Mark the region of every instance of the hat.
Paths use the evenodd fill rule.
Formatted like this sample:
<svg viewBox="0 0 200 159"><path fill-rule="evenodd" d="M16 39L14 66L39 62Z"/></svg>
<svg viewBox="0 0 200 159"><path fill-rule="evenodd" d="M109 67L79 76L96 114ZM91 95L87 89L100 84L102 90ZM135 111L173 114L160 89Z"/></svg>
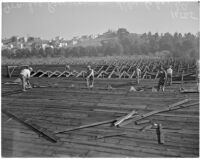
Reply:
<svg viewBox="0 0 200 159"><path fill-rule="evenodd" d="M32 71L33 71L32 67L29 67L29 70Z"/></svg>

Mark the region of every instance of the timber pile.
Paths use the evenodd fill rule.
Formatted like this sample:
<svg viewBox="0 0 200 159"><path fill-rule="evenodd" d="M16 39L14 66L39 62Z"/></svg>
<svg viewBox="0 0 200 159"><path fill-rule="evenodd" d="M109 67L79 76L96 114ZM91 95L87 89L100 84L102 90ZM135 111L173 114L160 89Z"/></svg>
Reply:
<svg viewBox="0 0 200 159"><path fill-rule="evenodd" d="M31 125L35 125L35 128L51 136L50 132L55 132L56 142L51 142L25 125L5 113L2 113L2 156L7 157L195 157L199 156L199 102L197 93L182 94L178 92L151 93L151 91L135 92L128 93L123 90L115 90L111 91L102 89L91 89L93 90L65 87L73 84L80 86L86 81L74 80L64 80L60 79L52 80L42 79L32 79L33 84L37 82L44 86L47 82L50 84L59 83L57 88L52 87L34 88L26 92L2 97L2 109L8 111ZM168 108L168 106L186 99L192 99L181 105L185 106L193 104L192 106L167 112L161 112L147 117L136 124L134 121L124 125L114 126L112 120L115 124L124 123L123 119L127 118L131 115L149 114L150 112ZM19 89L19 86L13 85L2 85L2 89L3 93L9 92ZM96 82L97 86L105 85L106 80L100 80ZM114 85L120 84L120 80L111 80L109 84ZM158 134L164 139L164 143L158 144ZM151 122L158 124L157 128L148 126ZM180 84L173 84L173 88L179 90ZM92 125L96 126L81 128L85 125ZM64 130L72 130L64 133L58 133ZM149 81L145 81L147 85ZM157 133L162 132L162 134Z"/></svg>

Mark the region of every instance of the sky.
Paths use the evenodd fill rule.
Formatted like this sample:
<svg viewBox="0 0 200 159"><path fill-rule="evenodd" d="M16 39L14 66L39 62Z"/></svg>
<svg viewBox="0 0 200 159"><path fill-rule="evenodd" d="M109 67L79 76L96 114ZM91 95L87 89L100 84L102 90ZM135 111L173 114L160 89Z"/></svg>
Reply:
<svg viewBox="0 0 200 159"><path fill-rule="evenodd" d="M2 7L2 38L8 38L15 35L22 37L23 36L29 36L40 37L44 39L51 39L59 36L66 39L70 39L75 36L89 35L94 34L101 34L109 30L116 30L119 28L126 28L131 33L136 33L140 34L151 31L153 33L157 32L162 33L170 32L171 33L177 32L182 33L186 33L190 32L196 34L199 30L199 4L195 2L145 2L127 2L125 3L119 2L61 2L57 3L47 2L30 3L30 2L23 3L3 2Z"/></svg>

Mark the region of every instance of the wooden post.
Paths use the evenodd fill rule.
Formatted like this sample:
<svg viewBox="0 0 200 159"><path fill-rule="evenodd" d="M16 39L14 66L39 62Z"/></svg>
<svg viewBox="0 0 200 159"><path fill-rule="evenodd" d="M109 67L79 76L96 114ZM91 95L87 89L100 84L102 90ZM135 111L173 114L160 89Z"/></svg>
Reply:
<svg viewBox="0 0 200 159"><path fill-rule="evenodd" d="M9 66L7 66L7 77L10 78L11 77L9 69Z"/></svg>
<svg viewBox="0 0 200 159"><path fill-rule="evenodd" d="M158 126L156 130L157 134L158 142L160 144L164 144L164 136L162 126L162 124L158 124Z"/></svg>
<svg viewBox="0 0 200 159"><path fill-rule="evenodd" d="M145 77L147 72L145 70L145 72L142 78L143 80Z"/></svg>
<svg viewBox="0 0 200 159"><path fill-rule="evenodd" d="M155 77L155 81L156 80L159 73L159 71L158 71Z"/></svg>

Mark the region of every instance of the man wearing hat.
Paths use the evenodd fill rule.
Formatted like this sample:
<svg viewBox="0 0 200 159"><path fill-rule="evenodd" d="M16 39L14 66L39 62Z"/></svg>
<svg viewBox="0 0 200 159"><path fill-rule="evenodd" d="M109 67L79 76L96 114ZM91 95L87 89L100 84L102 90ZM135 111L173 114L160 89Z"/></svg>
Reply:
<svg viewBox="0 0 200 159"><path fill-rule="evenodd" d="M22 82L22 91L26 91L26 88L32 88L30 82L29 81L31 73L33 70L31 67L27 67L29 68L24 69L21 71L19 76Z"/></svg>
<svg viewBox="0 0 200 159"><path fill-rule="evenodd" d="M165 88L166 78L167 80L167 74L163 67L161 67L160 71L158 76L159 76L158 88L158 92L162 87L162 92L164 92Z"/></svg>
<svg viewBox="0 0 200 159"><path fill-rule="evenodd" d="M141 71L139 67L136 67L136 72L137 84L139 84L141 75Z"/></svg>
<svg viewBox="0 0 200 159"><path fill-rule="evenodd" d="M169 85L172 85L172 74L173 72L171 64L167 70L167 81Z"/></svg>
<svg viewBox="0 0 200 159"><path fill-rule="evenodd" d="M90 64L87 68L87 74L88 76L86 78L87 82L87 86L88 88L92 88L94 83L94 71L91 67Z"/></svg>

